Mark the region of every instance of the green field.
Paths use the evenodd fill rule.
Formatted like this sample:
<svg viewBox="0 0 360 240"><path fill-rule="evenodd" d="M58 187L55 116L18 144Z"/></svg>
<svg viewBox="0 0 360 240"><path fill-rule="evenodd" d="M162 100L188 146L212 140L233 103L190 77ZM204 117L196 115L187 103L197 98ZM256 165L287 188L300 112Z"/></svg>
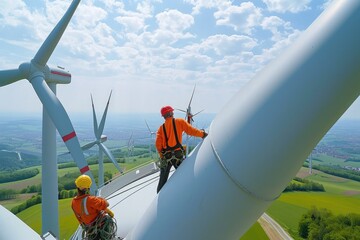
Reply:
<svg viewBox="0 0 360 240"><path fill-rule="evenodd" d="M340 214L355 213L360 214L360 182L345 179L326 174L318 171L313 171L313 175L308 175L308 169L302 168L298 173L307 179L322 184L325 188L326 192L293 192L283 193L277 200L272 203L266 212L275 220L287 231L291 234L294 239L302 239L298 237L298 223L302 215L308 211L313 206L320 208L327 208L334 214ZM76 229L78 225L70 207L70 203L71 199L59 200L60 234L61 239L68 239ZM28 209L18 214L21 219L39 233L41 232L41 205L39 204ZM264 232L259 224L255 223L251 229L240 239L243 240L249 240L253 239L260 240L265 240L269 239ZM78 171L77 168L59 169L59 177L68 172L74 171ZM107 163L104 170L116 172L116 170L111 163ZM127 163L120 166L130 169L140 163ZM6 207L13 206L22 200L16 199L14 203L8 203ZM33 178L40 182L41 177L40 174ZM97 165L92 166L93 171L97 171Z"/></svg>
<svg viewBox="0 0 360 240"><path fill-rule="evenodd" d="M360 182L358 182L341 178L316 171L313 174L305 178L321 184L325 187L326 192L295 192L283 193L280 198L273 202L266 212L286 230L291 234L294 239L302 239L298 237L298 223L302 215L308 211L313 206L320 208L328 208L332 213L337 215L340 214L355 213L360 214ZM309 170L304 168L300 171L307 171Z"/></svg>

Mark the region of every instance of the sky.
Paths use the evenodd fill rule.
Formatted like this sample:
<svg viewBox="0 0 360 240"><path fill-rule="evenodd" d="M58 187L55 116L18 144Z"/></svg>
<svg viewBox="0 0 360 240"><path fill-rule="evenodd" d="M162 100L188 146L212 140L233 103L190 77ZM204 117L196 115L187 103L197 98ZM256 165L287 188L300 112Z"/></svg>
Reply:
<svg viewBox="0 0 360 240"><path fill-rule="evenodd" d="M196 86L191 105L193 114L204 109L204 113L216 113L264 67L295 41L332 1L328 0L256 0L252 1L226 0L130 0L126 1L104 0L82 0L58 45L47 63L51 67L61 66L72 74L71 84L57 85L57 96L69 114L92 112L90 95L93 96L96 110L101 112L104 108L109 95L112 90L109 112L116 113L158 113L162 106L171 105L176 109L187 109L194 86ZM70 5L71 0L0 0L0 70L13 69L32 59L43 42ZM0 88L0 114L31 113L42 113L42 106L28 80L23 80ZM341 118L353 118L360 119L360 100L358 99Z"/></svg>

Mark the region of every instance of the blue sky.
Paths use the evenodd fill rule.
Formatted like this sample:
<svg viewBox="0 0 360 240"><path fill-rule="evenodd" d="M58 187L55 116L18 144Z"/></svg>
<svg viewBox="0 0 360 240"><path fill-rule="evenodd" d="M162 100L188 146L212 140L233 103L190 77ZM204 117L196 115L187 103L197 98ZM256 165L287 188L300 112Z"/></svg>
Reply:
<svg viewBox="0 0 360 240"><path fill-rule="evenodd" d="M72 74L72 81L69 85L57 85L57 95L69 114L80 112L91 112L90 94L94 96L95 107L100 110L104 108L110 91L113 91L109 112L159 112L160 107L169 104L176 108L185 109L189 102L192 91L196 83L196 89L192 104L193 113L205 109L204 112L215 113L221 110L227 103L254 75L298 38L331 1L327 0L256 0L252 1L224 0L132 0L126 1L104 0L82 0L61 40L48 62L49 67L62 66ZM32 59L44 40L70 5L71 0L25 0L0 0L0 70L16 68L22 63ZM0 88L0 113L18 112L22 113L41 112L42 107L34 91L26 79ZM360 118L360 100L358 99L345 114L344 118Z"/></svg>

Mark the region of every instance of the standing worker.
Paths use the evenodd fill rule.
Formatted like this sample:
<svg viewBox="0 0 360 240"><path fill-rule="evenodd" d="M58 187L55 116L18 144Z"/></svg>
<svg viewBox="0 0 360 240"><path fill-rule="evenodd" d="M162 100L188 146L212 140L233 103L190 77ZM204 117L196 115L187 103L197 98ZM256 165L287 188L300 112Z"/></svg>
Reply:
<svg viewBox="0 0 360 240"><path fill-rule="evenodd" d="M184 149L182 145L182 135L184 131L187 135L204 138L208 135L204 130L200 130L190 125L186 120L179 118L174 118L173 114L174 109L170 106L165 106L161 108L161 114L165 121L159 128L157 132L155 144L160 157L160 177L157 189L158 193L160 190L167 181L171 167L174 166L176 170L184 158Z"/></svg>
<svg viewBox="0 0 360 240"><path fill-rule="evenodd" d="M86 175L80 175L75 181L78 193L72 200L72 208L76 217L83 229L83 239L95 240L96 239L112 239L115 237L117 226L116 228L116 223L113 219L114 215L112 211L108 208L109 204L106 199L99 197L90 195L89 191L92 181L90 177Z"/></svg>

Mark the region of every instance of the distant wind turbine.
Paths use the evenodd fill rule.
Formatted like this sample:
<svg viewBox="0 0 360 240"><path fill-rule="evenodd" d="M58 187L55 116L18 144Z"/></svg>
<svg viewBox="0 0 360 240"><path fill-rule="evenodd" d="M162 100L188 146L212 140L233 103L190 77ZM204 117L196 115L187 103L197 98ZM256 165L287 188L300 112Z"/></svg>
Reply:
<svg viewBox="0 0 360 240"><path fill-rule="evenodd" d="M191 104L194 94L196 86L196 84L195 83L193 90L188 106L186 110L176 109L178 110L186 113L185 120L187 120L188 123L192 125L192 124L194 121L193 117L205 110L204 109L194 114L192 114L191 109ZM189 151L189 146L188 146L191 136L188 136L187 134L186 143L186 151L185 155L187 158Z"/></svg>
<svg viewBox="0 0 360 240"><path fill-rule="evenodd" d="M121 168L115 159L111 152L103 143L107 140L107 136L106 135L102 135L104 128L109 104L112 92L111 91L101 120L100 125L99 124L98 126L92 94L91 97L92 106L93 114L93 124L95 137L95 141L92 142L87 144L80 148L83 150L91 149L94 145L98 145L99 151L99 168L98 185L101 186L104 184L104 180L103 159L103 153L111 160L120 173L124 173L123 172Z"/></svg>
<svg viewBox="0 0 360 240"><path fill-rule="evenodd" d="M149 126L146 120L145 121L145 122L150 134L151 141L153 140L153 136L157 135L156 134L156 132L152 131ZM150 158L152 158L151 143L150 141L149 146L149 154Z"/></svg>
<svg viewBox="0 0 360 240"><path fill-rule="evenodd" d="M133 131L128 141L127 148L128 146L128 158L130 158L133 154L134 146Z"/></svg>
<svg viewBox="0 0 360 240"><path fill-rule="evenodd" d="M48 68L47 63L65 30L78 5L81 0L74 0L71 4L67 11L46 39L31 61L20 64L17 69L4 70L0 71L0 87L10 84L23 79L27 79L31 84L43 105L42 167L42 233L44 234L50 231L59 237L58 214L58 195L56 141L56 129L57 129L82 174L87 174L94 180L93 176L81 150L79 142L71 122L62 104L56 96L56 84L66 84L71 82L71 74L61 69ZM96 191L96 186L94 183L91 188L92 193Z"/></svg>
<svg viewBox="0 0 360 240"><path fill-rule="evenodd" d="M194 94L196 86L196 84L195 84L188 106L186 110L178 109L177 110L187 113L186 114L185 118L189 124L192 124L194 121L193 117L202 112L203 110L204 112L204 109L194 114L192 114L191 109L191 104Z"/></svg>

